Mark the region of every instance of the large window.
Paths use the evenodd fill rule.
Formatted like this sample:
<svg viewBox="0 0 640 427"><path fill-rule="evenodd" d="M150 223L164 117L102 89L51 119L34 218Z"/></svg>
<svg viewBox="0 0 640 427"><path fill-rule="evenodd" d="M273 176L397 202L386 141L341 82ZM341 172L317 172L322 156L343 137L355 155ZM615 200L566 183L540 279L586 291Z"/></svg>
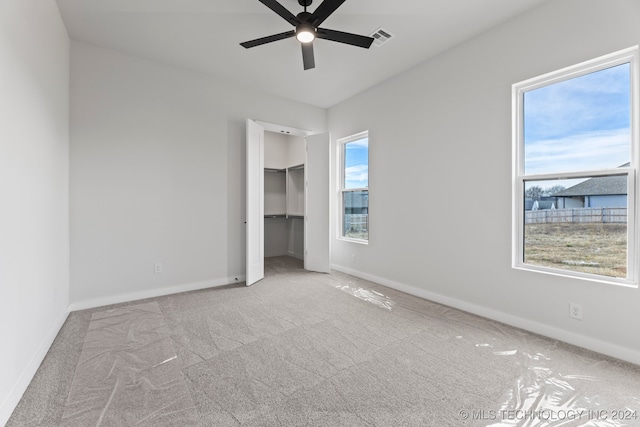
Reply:
<svg viewBox="0 0 640 427"><path fill-rule="evenodd" d="M516 84L513 88L514 117L513 246L513 267L617 284L637 285L638 266L637 229L638 109L638 51L636 47Z"/></svg>
<svg viewBox="0 0 640 427"><path fill-rule="evenodd" d="M341 238L366 243L369 238L369 210L368 153L369 141L367 132L363 132L338 141L340 156L341 173L340 180L340 210Z"/></svg>

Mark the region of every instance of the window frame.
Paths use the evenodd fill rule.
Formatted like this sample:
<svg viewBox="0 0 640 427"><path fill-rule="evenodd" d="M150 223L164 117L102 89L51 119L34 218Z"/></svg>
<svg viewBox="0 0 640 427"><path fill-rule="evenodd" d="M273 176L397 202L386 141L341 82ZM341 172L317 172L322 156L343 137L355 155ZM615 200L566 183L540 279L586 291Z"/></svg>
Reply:
<svg viewBox="0 0 640 427"><path fill-rule="evenodd" d="M639 138L639 67L640 61L638 45L606 55L514 84L512 88L512 268L603 283L632 287L638 287L639 259L640 253L639 246L637 204L640 199L638 180L639 155L640 149ZM538 174L525 174L524 131L524 94L529 91L548 86L619 65L630 63L630 165L626 167L582 170L574 172L562 172ZM618 175L627 175L627 278L619 278L524 263L524 190L526 181L579 178Z"/></svg>
<svg viewBox="0 0 640 427"><path fill-rule="evenodd" d="M370 131L366 130L337 140L338 151L338 164L339 168L338 179L338 204L338 220L337 239L360 244L368 245L370 238L368 225L367 230L368 239L360 239L344 236L343 232L344 228L344 197L345 193L366 191L367 193L369 202L367 215L369 216L370 208L370 186L361 188L345 188L345 160L346 162L345 149L347 144L362 139L367 138L370 143L369 132ZM369 165L369 147L367 150L367 168Z"/></svg>

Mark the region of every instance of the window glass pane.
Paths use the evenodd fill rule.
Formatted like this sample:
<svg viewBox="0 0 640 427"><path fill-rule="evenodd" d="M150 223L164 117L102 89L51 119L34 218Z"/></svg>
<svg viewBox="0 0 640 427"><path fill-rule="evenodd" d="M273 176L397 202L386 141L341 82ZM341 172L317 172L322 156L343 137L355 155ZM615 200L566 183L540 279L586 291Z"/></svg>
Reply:
<svg viewBox="0 0 640 427"><path fill-rule="evenodd" d="M524 190L524 263L619 278L627 278L627 174L621 175L594 177L578 179L560 179L552 181L525 181Z"/></svg>
<svg viewBox="0 0 640 427"><path fill-rule="evenodd" d="M344 174L344 189L359 188L368 188L368 137L367 137L344 144L344 165L345 169Z"/></svg>
<svg viewBox="0 0 640 427"><path fill-rule="evenodd" d="M349 191L343 193L343 205L344 209L343 230L343 236L356 239L368 240L368 191Z"/></svg>
<svg viewBox="0 0 640 427"><path fill-rule="evenodd" d="M533 90L524 93L524 165L526 174L566 172L612 168L618 167L630 161L630 119L631 115L630 64L626 63Z"/></svg>

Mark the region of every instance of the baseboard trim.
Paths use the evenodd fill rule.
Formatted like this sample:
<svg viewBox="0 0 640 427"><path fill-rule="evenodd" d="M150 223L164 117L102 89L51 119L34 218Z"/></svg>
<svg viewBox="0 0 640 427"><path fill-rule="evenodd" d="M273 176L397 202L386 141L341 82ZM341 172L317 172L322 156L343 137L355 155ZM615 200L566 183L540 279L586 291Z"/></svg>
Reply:
<svg viewBox="0 0 640 427"><path fill-rule="evenodd" d="M73 302L69 306L69 312L99 307L144 299L174 294L178 293L205 289L223 286L231 284L244 282L247 277L243 275L206 281L190 283L135 292L127 293Z"/></svg>
<svg viewBox="0 0 640 427"><path fill-rule="evenodd" d="M294 251L289 251L286 255L300 260L304 260L304 258L303 254L299 254L292 252Z"/></svg>
<svg viewBox="0 0 640 427"><path fill-rule="evenodd" d="M332 269L347 274L386 286L390 288L461 310L535 333L599 353L635 364L640 366L640 352L626 347L575 333L569 331L516 316L453 298L405 284L356 270L336 264L332 264Z"/></svg>
<svg viewBox="0 0 640 427"><path fill-rule="evenodd" d="M8 421L19 402L36 373L61 328L68 317L69 312L68 310L60 314L46 335L36 352L23 371L7 398L0 406L0 425L5 425Z"/></svg>
<svg viewBox="0 0 640 427"><path fill-rule="evenodd" d="M264 257L264 258L268 258L275 257L285 256L289 255L289 253L284 251L276 251L272 252L265 252Z"/></svg>

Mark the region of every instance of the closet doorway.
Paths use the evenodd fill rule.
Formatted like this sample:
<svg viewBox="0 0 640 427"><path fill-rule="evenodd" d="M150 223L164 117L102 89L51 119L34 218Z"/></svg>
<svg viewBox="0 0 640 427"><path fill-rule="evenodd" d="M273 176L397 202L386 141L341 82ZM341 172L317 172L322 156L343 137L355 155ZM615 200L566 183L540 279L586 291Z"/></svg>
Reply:
<svg viewBox="0 0 640 427"><path fill-rule="evenodd" d="M330 272L329 232L329 134L312 135L313 132L247 119L246 173L247 177L246 199L246 285L250 286L264 277L264 257L286 255L303 259L305 270L324 272Z"/></svg>

